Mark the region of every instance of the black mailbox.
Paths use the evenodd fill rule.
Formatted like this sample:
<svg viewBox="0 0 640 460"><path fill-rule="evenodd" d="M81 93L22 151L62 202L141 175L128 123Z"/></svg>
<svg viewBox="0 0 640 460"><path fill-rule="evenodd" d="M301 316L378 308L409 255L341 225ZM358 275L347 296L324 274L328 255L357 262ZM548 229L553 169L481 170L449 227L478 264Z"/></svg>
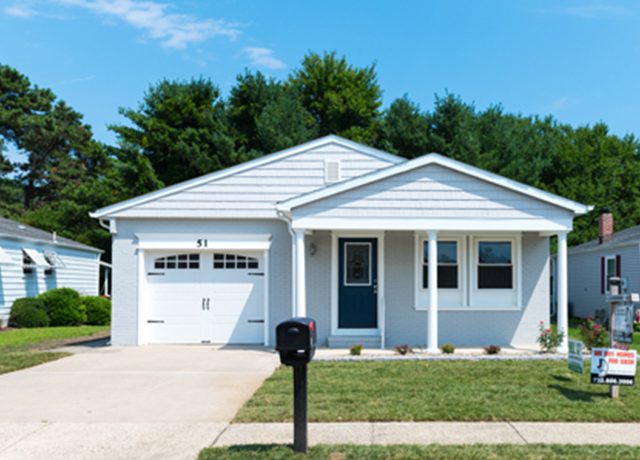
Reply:
<svg viewBox="0 0 640 460"><path fill-rule="evenodd" d="M316 324L314 319L304 317L299 318L292 318L279 324L276 329L276 349L280 355L281 363L288 365L297 365L309 363L315 354L316 344Z"/></svg>

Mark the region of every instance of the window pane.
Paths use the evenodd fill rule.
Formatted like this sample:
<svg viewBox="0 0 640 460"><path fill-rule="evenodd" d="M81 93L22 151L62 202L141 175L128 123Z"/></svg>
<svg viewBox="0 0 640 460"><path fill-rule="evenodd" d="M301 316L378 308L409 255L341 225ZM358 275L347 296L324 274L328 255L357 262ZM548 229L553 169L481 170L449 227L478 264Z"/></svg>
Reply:
<svg viewBox="0 0 640 460"><path fill-rule="evenodd" d="M246 261L239 258L237 262L237 268L242 269L246 268Z"/></svg>
<svg viewBox="0 0 640 460"><path fill-rule="evenodd" d="M164 269L164 261L162 260L156 260L154 264L154 268L157 269Z"/></svg>
<svg viewBox="0 0 640 460"><path fill-rule="evenodd" d="M346 258L346 284L366 285L370 284L370 245L366 244L358 244L351 243L345 244Z"/></svg>
<svg viewBox="0 0 640 460"><path fill-rule="evenodd" d="M181 269L186 269L187 267L187 262L178 262L178 268Z"/></svg>
<svg viewBox="0 0 640 460"><path fill-rule="evenodd" d="M259 265L257 259L253 258L249 258L248 267L250 269L258 269L259 267Z"/></svg>
<svg viewBox="0 0 640 460"><path fill-rule="evenodd" d="M199 261L199 254L189 254L189 260L192 261Z"/></svg>
<svg viewBox="0 0 640 460"><path fill-rule="evenodd" d="M214 262L213 267L216 269L220 269L224 268L224 262Z"/></svg>
<svg viewBox="0 0 640 460"><path fill-rule="evenodd" d="M478 289L511 289L513 284L512 281L512 266L478 266Z"/></svg>
<svg viewBox="0 0 640 460"><path fill-rule="evenodd" d="M182 255L178 255L178 259L179 261L183 261L187 260L187 257L189 257L185 254L180 254Z"/></svg>
<svg viewBox="0 0 640 460"><path fill-rule="evenodd" d="M450 265L448 266L438 266L438 287L448 289L455 289L458 287L457 278L457 266Z"/></svg>
<svg viewBox="0 0 640 460"><path fill-rule="evenodd" d="M172 262L167 261L166 266L167 269L174 269L176 268L176 264L175 261L170 261Z"/></svg>
<svg viewBox="0 0 640 460"><path fill-rule="evenodd" d="M612 258L611 259L607 259L607 271L608 277L615 276L616 274L616 260Z"/></svg>
<svg viewBox="0 0 640 460"><path fill-rule="evenodd" d="M511 264L511 242L479 242L479 263L484 264Z"/></svg>
<svg viewBox="0 0 640 460"><path fill-rule="evenodd" d="M458 289L458 269L457 265L438 265L438 285L439 289ZM428 289L428 265L423 265L423 269L422 284L424 289Z"/></svg>
<svg viewBox="0 0 640 460"><path fill-rule="evenodd" d="M224 258L224 254L216 253L214 255L214 260L223 260Z"/></svg>
<svg viewBox="0 0 640 460"><path fill-rule="evenodd" d="M189 269L199 269L199 262L189 262ZM214 268L216 268L215 265L214 263Z"/></svg>
<svg viewBox="0 0 640 460"><path fill-rule="evenodd" d="M440 263L457 263L457 241L440 241L437 243L438 261ZM423 245L423 263L428 263L428 243L426 240Z"/></svg>

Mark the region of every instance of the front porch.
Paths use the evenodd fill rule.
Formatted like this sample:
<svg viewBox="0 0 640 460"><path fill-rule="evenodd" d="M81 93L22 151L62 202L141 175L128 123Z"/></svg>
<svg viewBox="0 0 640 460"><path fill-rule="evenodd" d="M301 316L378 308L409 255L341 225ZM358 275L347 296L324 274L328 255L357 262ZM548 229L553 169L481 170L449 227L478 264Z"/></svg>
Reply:
<svg viewBox="0 0 640 460"><path fill-rule="evenodd" d="M371 230L367 231L321 230L296 230L294 274L295 298L293 315L310 316L318 321L319 345L334 348L347 348L355 344L363 344L366 349L383 349L405 344L430 353L439 353L443 343L452 343L458 347L483 347L491 344L535 350L539 321L549 322L549 233L533 232L491 232ZM559 257L566 256L566 232L558 232ZM567 318L565 274L564 310L559 304L559 319ZM562 276L558 276L558 294L563 291ZM429 264L428 260L437 260L439 264ZM428 287L439 286L435 291Z"/></svg>

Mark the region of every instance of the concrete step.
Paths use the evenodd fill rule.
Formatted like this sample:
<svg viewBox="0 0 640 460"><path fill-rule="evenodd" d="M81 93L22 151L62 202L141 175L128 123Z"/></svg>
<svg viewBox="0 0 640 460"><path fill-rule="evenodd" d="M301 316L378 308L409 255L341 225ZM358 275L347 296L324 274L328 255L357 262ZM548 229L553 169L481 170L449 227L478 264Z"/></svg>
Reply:
<svg viewBox="0 0 640 460"><path fill-rule="evenodd" d="M342 335L334 335L328 337L328 348L349 348L354 345L361 344L367 349L380 348L381 346L381 336L366 336L350 335L346 336Z"/></svg>

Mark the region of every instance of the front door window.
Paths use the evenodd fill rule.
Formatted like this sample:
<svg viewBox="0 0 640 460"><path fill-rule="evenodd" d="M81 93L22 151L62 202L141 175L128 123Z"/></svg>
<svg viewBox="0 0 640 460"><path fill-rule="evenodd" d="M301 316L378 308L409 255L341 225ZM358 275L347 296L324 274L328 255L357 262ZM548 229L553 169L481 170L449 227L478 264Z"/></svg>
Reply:
<svg viewBox="0 0 640 460"><path fill-rule="evenodd" d="M345 261L346 265L345 274L346 277L345 282L345 286L367 286L371 284L371 243L345 243L346 256Z"/></svg>

